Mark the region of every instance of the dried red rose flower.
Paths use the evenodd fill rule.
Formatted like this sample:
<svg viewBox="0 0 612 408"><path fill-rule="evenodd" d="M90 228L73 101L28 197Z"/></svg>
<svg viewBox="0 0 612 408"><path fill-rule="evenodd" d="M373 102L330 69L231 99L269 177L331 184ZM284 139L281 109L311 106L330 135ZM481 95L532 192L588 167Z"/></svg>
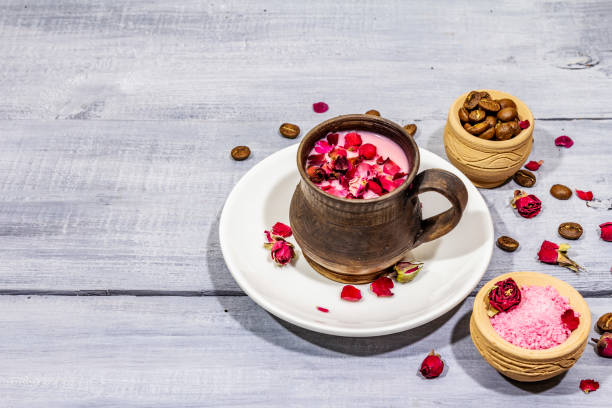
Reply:
<svg viewBox="0 0 612 408"><path fill-rule="evenodd" d="M511 202L512 206L517 209L519 215L525 218L532 218L536 216L541 210L541 202L536 196L532 194L528 195L524 192L519 190L515 190L513 199Z"/></svg>
<svg viewBox="0 0 612 408"><path fill-rule="evenodd" d="M599 382L598 382L593 379L586 379L580 381L580 388L583 392L588 394L588 393L592 391L596 391L599 387Z"/></svg>
<svg viewBox="0 0 612 408"><path fill-rule="evenodd" d="M568 309L562 314L561 319L561 320L566 326L570 331L574 331L579 326L580 320L578 316L574 313L573 309Z"/></svg>
<svg viewBox="0 0 612 408"><path fill-rule="evenodd" d="M283 266L290 262L295 255L293 245L283 240L276 240L273 245L271 249L271 257L278 265Z"/></svg>
<svg viewBox="0 0 612 408"><path fill-rule="evenodd" d="M570 246L566 244L558 245L552 242L544 240L538 253L538 259L542 262L550 264L557 264L568 268L576 272L577 272L583 268L565 255Z"/></svg>
<svg viewBox="0 0 612 408"><path fill-rule="evenodd" d="M567 148L570 148L574 143L572 139L568 136L567 135L563 135L558 137L555 139L555 145Z"/></svg>
<svg viewBox="0 0 612 408"><path fill-rule="evenodd" d="M605 241L612 242L612 222L606 222L599 225L599 226L601 230L601 239Z"/></svg>
<svg viewBox="0 0 612 408"><path fill-rule="evenodd" d="M519 121L519 126L521 129L525 129L529 127L530 125L530 124L529 120Z"/></svg>
<svg viewBox="0 0 612 408"><path fill-rule="evenodd" d="M389 277L383 276L371 283L370 287L373 292L379 297L387 297L394 296L390 289L394 287L393 281Z"/></svg>
<svg viewBox="0 0 612 408"><path fill-rule="evenodd" d="M345 142L344 147L353 151L357 149L362 143L362 139L360 135L358 133L354 132L350 132L345 135Z"/></svg>
<svg viewBox="0 0 612 408"><path fill-rule="evenodd" d="M317 310L318 310L324 313L328 313L329 311L329 309L323 307L317 306Z"/></svg>
<svg viewBox="0 0 612 408"><path fill-rule="evenodd" d="M289 237L293 234L292 233L291 227L283 223L279 222L276 222L272 228L272 234L285 238Z"/></svg>
<svg viewBox="0 0 612 408"><path fill-rule="evenodd" d="M377 149L376 146L370 143L367 143L360 146L358 151L359 155L366 159L367 160L373 160L377 153Z"/></svg>
<svg viewBox="0 0 612 408"><path fill-rule="evenodd" d="M425 378L430 379L438 377L443 371L444 367L444 363L438 353L437 355L433 349L423 361L421 365L420 372Z"/></svg>
<svg viewBox="0 0 612 408"><path fill-rule="evenodd" d="M504 279L506 280L496 282L496 283L489 292L489 305L499 312L506 312L511 310L520 304L521 300L521 292L517 283L511 278Z"/></svg>
<svg viewBox="0 0 612 408"><path fill-rule="evenodd" d="M360 290L357 288L351 285L345 285L342 289L340 297L344 300L354 302L356 302L362 299L362 295Z"/></svg>
<svg viewBox="0 0 612 408"><path fill-rule="evenodd" d="M599 340L592 338L591 340L597 342L597 352L600 356L608 358L612 358L612 333L606 332L601 335Z"/></svg>
<svg viewBox="0 0 612 408"><path fill-rule="evenodd" d="M319 183L323 181L325 179L326 175L324 170L320 167L314 166L312 166L307 168L307 174L310 180L314 183Z"/></svg>
<svg viewBox="0 0 612 408"><path fill-rule="evenodd" d="M312 105L315 113L322 113L326 112L329 108L329 107L326 103L322 102L317 102Z"/></svg>
<svg viewBox="0 0 612 408"><path fill-rule="evenodd" d="M543 162L543 160L541 160L537 162L535 161L531 161L526 164L525 167L526 168L531 171L537 171L542 164Z"/></svg>
<svg viewBox="0 0 612 408"><path fill-rule="evenodd" d="M586 201L592 201L593 199L593 193L590 191L585 191L577 190L576 188L576 193L579 198Z"/></svg>
<svg viewBox="0 0 612 408"><path fill-rule="evenodd" d="M338 144L339 134L337 133L331 133L326 136L328 143L332 145L336 145Z"/></svg>

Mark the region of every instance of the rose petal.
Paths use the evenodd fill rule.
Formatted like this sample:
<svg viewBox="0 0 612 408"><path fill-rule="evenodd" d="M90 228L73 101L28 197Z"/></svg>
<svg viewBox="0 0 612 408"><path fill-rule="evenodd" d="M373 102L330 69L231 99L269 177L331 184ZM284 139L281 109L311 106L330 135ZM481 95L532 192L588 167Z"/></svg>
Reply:
<svg viewBox="0 0 612 408"><path fill-rule="evenodd" d="M550 264L557 264L558 260L558 253L557 251L559 247L558 245L552 242L545 240L542 244L539 252L538 253L538 259L542 262Z"/></svg>
<svg viewBox="0 0 612 408"><path fill-rule="evenodd" d="M328 313L329 311L329 309L323 307L317 306L317 310L318 310L324 313Z"/></svg>
<svg viewBox="0 0 612 408"><path fill-rule="evenodd" d="M366 178L356 177L349 182L349 186L348 190L353 196L357 198L361 198L362 197L368 183L368 181Z"/></svg>
<svg viewBox="0 0 612 408"><path fill-rule="evenodd" d="M379 180L382 187L385 191L389 192L393 191L396 187L393 181L385 177L380 177Z"/></svg>
<svg viewBox="0 0 612 408"><path fill-rule="evenodd" d="M401 168L391 160L387 159L383 165L383 172L391 176L393 176L401 170Z"/></svg>
<svg viewBox="0 0 612 408"><path fill-rule="evenodd" d="M354 148L358 148L362 143L362 139L360 135L358 133L354 132L350 132L345 135L345 140L344 147L348 149Z"/></svg>
<svg viewBox="0 0 612 408"><path fill-rule="evenodd" d="M351 285L345 285L342 289L340 297L344 300L354 302L356 302L362 299L361 291L357 288Z"/></svg>
<svg viewBox="0 0 612 408"><path fill-rule="evenodd" d="M364 157L367 160L375 159L373 158L376 156L377 150L376 146L370 143L367 143L360 146L358 151L360 156Z"/></svg>
<svg viewBox="0 0 612 408"><path fill-rule="evenodd" d="M369 180L368 182L367 189L378 195L382 195L383 193L381 186L379 184L372 180Z"/></svg>
<svg viewBox="0 0 612 408"><path fill-rule="evenodd" d="M271 243L275 241L272 237L270 231L267 230L263 232L265 233L268 243Z"/></svg>
<svg viewBox="0 0 612 408"><path fill-rule="evenodd" d="M287 225L280 222L276 222L272 228L272 234L280 236L286 238L291 236L292 232L291 227Z"/></svg>
<svg viewBox="0 0 612 408"><path fill-rule="evenodd" d="M327 141L323 140L318 140L320 141L317 141L314 148L316 152L322 154L329 153L333 148Z"/></svg>
<svg viewBox="0 0 612 408"><path fill-rule="evenodd" d="M332 145L336 145L338 144L339 134L337 133L331 133L327 135L327 139L328 143Z"/></svg>
<svg viewBox="0 0 612 408"><path fill-rule="evenodd" d="M592 201L593 199L593 193L590 191L585 191L577 190L576 188L576 193L579 198L586 201Z"/></svg>
<svg viewBox="0 0 612 408"><path fill-rule="evenodd" d="M394 296L390 289L394 287L393 281L389 277L383 276L371 283L370 287L372 291L379 297L387 297Z"/></svg>
<svg viewBox="0 0 612 408"><path fill-rule="evenodd" d="M317 102L312 105L315 113L322 113L326 112L329 108L329 107L326 103L322 102Z"/></svg>
<svg viewBox="0 0 612 408"><path fill-rule="evenodd" d="M535 161L531 161L526 164L525 163L525 168L526 168L531 171L537 171L543 162L542 160L538 162Z"/></svg>
<svg viewBox="0 0 612 408"><path fill-rule="evenodd" d="M607 222L599 225L601 232L600 237L601 235L602 240L612 242L612 222Z"/></svg>
<svg viewBox="0 0 612 408"><path fill-rule="evenodd" d="M573 309L568 309L562 314L561 319L562 321L570 331L574 331L579 326L580 320L578 316L574 313Z"/></svg>
<svg viewBox="0 0 612 408"><path fill-rule="evenodd" d="M529 127L530 125L530 124L529 120L519 121L519 126L521 129L525 129Z"/></svg>
<svg viewBox="0 0 612 408"><path fill-rule="evenodd" d="M579 386L580 388L583 392L588 394L589 392L596 391L599 387L599 382L598 382L593 379L585 379L580 381L580 385Z"/></svg>
<svg viewBox="0 0 612 408"><path fill-rule="evenodd" d="M309 165L318 166L319 166L326 162L325 154L315 154L308 156L307 160Z"/></svg>
<svg viewBox="0 0 612 408"><path fill-rule="evenodd" d="M567 135L563 135L558 137L555 139L555 145L567 148L570 148L574 143L572 139L568 136Z"/></svg>
<svg viewBox="0 0 612 408"><path fill-rule="evenodd" d="M357 166L357 170L355 174L355 175L361 178L370 178L374 176L374 170L372 166L367 163L363 162L365 163L361 163Z"/></svg>

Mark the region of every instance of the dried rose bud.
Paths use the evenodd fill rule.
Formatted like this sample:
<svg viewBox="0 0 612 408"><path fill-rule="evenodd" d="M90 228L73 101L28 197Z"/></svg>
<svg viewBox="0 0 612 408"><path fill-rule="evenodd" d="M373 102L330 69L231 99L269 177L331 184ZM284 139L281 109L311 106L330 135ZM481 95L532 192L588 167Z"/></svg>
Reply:
<svg viewBox="0 0 612 408"><path fill-rule="evenodd" d="M415 262L399 262L394 266L394 270L396 273L396 278L397 282L402 283L406 283L412 281L417 275L423 267L423 263Z"/></svg>
<svg viewBox="0 0 612 408"><path fill-rule="evenodd" d="M320 167L316 166L312 166L307 168L307 172L308 176L313 183L318 183L322 182L325 178L326 175L324 170Z"/></svg>
<svg viewBox="0 0 612 408"><path fill-rule="evenodd" d="M293 245L281 239L274 242L271 249L271 257L278 265L283 266L290 262L295 256Z"/></svg>
<svg viewBox="0 0 612 408"><path fill-rule="evenodd" d="M425 378L430 379L438 377L443 371L444 367L444 363L438 353L437 355L433 349L423 361L421 365L420 372Z"/></svg>
<svg viewBox="0 0 612 408"><path fill-rule="evenodd" d="M600 356L608 358L612 358L612 333L605 332L607 333L602 334L599 340L592 338L591 340L597 343L596 346L597 352Z"/></svg>
<svg viewBox="0 0 612 408"><path fill-rule="evenodd" d="M579 386L582 391L587 394L592 391L596 391L599 387L599 382L598 382L593 379L586 379L580 381L580 385Z"/></svg>
<svg viewBox="0 0 612 408"><path fill-rule="evenodd" d="M604 223L599 225L599 226L601 230L601 239L605 241L612 242L612 222L608 222Z"/></svg>
<svg viewBox="0 0 612 408"><path fill-rule="evenodd" d="M511 278L504 279L506 280L496 282L489 292L488 298L489 304L494 310L490 311L489 316L494 315L498 312L506 312L511 310L520 304L521 300L521 292L517 283Z"/></svg>
<svg viewBox="0 0 612 408"><path fill-rule="evenodd" d="M511 202L512 206L517 209L519 215L525 218L532 218L538 214L541 210L541 202L536 196L532 194L528 195L524 192L519 190L515 190L514 197Z"/></svg>
<svg viewBox="0 0 612 408"><path fill-rule="evenodd" d="M569 258L566 254L570 247L568 244L561 244L560 246L552 242L545 240L542 244L539 252L538 253L538 258L541 262L551 264L557 264L577 272L583 268L575 262Z"/></svg>

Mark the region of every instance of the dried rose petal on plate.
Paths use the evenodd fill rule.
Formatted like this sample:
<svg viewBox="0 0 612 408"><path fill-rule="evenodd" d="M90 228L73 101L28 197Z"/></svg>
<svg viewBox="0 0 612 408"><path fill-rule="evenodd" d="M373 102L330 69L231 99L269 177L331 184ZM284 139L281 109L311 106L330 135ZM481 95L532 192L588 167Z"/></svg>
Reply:
<svg viewBox="0 0 612 408"><path fill-rule="evenodd" d="M313 104L313 109L315 113L322 113L326 112L329 108L329 106L324 102L318 102Z"/></svg>
<svg viewBox="0 0 612 408"><path fill-rule="evenodd" d="M562 147L569 148L574 144L573 140L568 136L567 135L563 135L558 137L555 139L555 145L558 146Z"/></svg>
<svg viewBox="0 0 612 408"><path fill-rule="evenodd" d="M370 287L373 292L379 297L387 297L394 296L390 289L394 287L393 281L389 277L383 276L371 283Z"/></svg>
<svg viewBox="0 0 612 408"><path fill-rule="evenodd" d="M437 355L433 349L423 361L421 365L420 372L425 378L430 379L438 377L443 371L444 367L444 363L438 353Z"/></svg>
<svg viewBox="0 0 612 408"><path fill-rule="evenodd" d="M329 309L323 307L317 306L317 308L316 306L317 310L321 311L319 312L328 313L329 311Z"/></svg>
<svg viewBox="0 0 612 408"><path fill-rule="evenodd" d="M593 193L590 191L584 191L576 189L576 193L579 198L586 201L592 201L593 199Z"/></svg>
<svg viewBox="0 0 612 408"><path fill-rule="evenodd" d="M344 300L354 302L356 302L362 299L362 295L360 290L354 286L350 285L345 285L342 289L340 297Z"/></svg>
<svg viewBox="0 0 612 408"><path fill-rule="evenodd" d="M599 387L599 382L598 382L593 379L586 379L580 381L580 385L579 386L582 391L587 394L592 391L596 391Z"/></svg>
<svg viewBox="0 0 612 408"><path fill-rule="evenodd" d="M562 321L570 331L574 331L579 325L580 321L579 316L577 316L573 310L574 309L568 309L562 314L561 319Z"/></svg>
<svg viewBox="0 0 612 408"><path fill-rule="evenodd" d="M612 222L606 222L599 225L599 226L601 230L601 234L600 235L602 240L610 242L612 242Z"/></svg>
<svg viewBox="0 0 612 408"><path fill-rule="evenodd" d="M524 167L532 171L537 171L542 164L543 164L543 160L541 160L537 162L535 161L531 161L526 164L525 165Z"/></svg>

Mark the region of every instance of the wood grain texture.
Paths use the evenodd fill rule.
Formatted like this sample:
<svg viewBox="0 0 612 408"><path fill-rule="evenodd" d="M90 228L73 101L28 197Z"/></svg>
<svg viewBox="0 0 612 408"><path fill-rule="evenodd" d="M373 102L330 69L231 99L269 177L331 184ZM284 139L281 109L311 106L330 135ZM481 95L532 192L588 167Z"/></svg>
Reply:
<svg viewBox="0 0 612 408"><path fill-rule="evenodd" d="M200 122L100 121L0 121L3 147L0 151L0 244L3 249L3 261L0 267L0 289L5 290L21 289L42 290L118 290L191 291L196 294L241 293L226 267L219 247L218 218L225 199L240 176L258 161L275 151L296 142L279 137L275 124L267 122ZM590 208L575 196L567 201L555 200L548 192L551 185L562 181L573 188L591 189L598 198L612 198L612 169L609 162L610 145L606 143L611 121L536 121L532 159L545 161L536 174L539 180L530 190L543 200L542 214L530 220L519 217L509 204L517 184L512 182L493 190L481 190L493 216L496 236L510 235L522 244L516 252L509 254L496 249L484 281L511 270L530 270L549 273L570 283L585 295L612 295L610 244L599 240L598 224L610 220L610 211ZM577 221L586 231L581 239L572 243L569 256L587 269L579 274L538 262L535 255L544 239L560 242L556 227L564 221ZM442 139L443 121L418 121L417 144L445 157ZM235 144L249 144L253 150L252 157L243 163L229 159L229 151ZM569 134L577 143L570 149L556 148L552 140L560 134ZM299 125L308 130L323 116L312 115L312 119ZM390 118L404 124L401 117Z"/></svg>
<svg viewBox="0 0 612 408"><path fill-rule="evenodd" d="M277 321L245 297L199 298L135 298L131 297L89 298L0 296L0 350L4 358L0 374L0 392L4 406L17 407L79 406L106 407L287 406L381 407L396 406L472 406L475 401L495 401L496 406L509 406L520 400L539 407L580 406L604 407L608 401L606 391L611 380L608 361L596 355L592 347L588 347L583 356L566 375L540 383L524 384L505 379L481 358L469 337L470 299L453 311L430 324L414 330L380 338L339 338L306 331ZM442 355L447 367L441 378L426 381L417 374L421 361L432 348ZM593 377L601 382L601 389L587 396L578 389L579 380ZM587 299L595 317L608 310L609 299Z"/></svg>

